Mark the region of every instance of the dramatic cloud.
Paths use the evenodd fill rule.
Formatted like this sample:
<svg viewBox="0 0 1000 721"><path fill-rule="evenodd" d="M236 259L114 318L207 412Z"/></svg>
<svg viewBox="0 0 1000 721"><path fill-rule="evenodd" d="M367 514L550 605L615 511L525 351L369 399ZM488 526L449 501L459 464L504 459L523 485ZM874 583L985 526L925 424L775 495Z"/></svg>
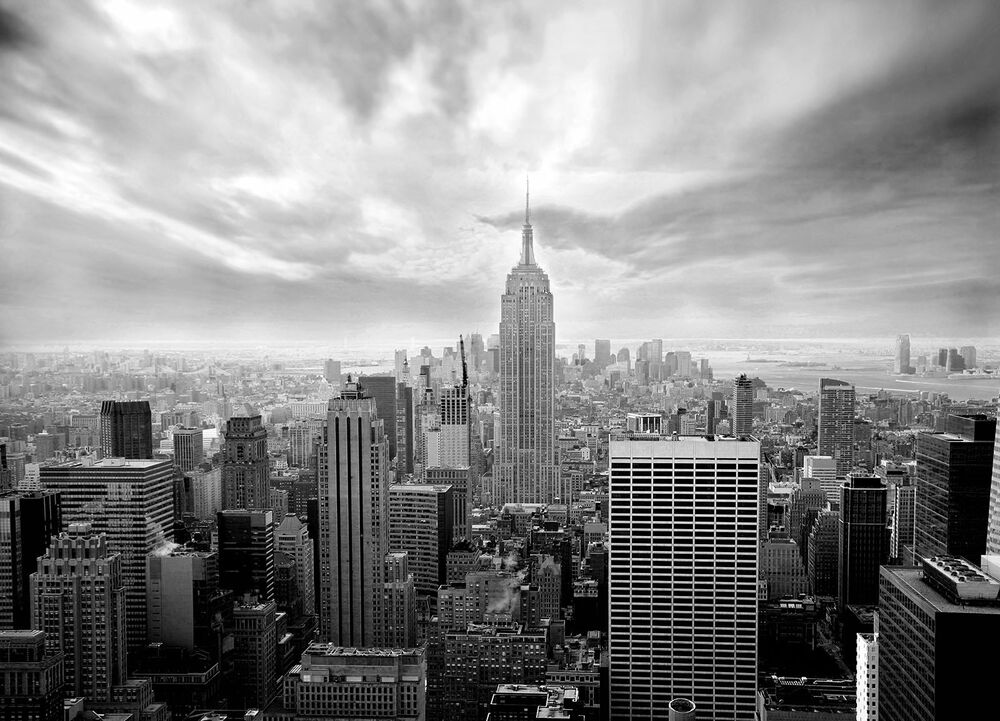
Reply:
<svg viewBox="0 0 1000 721"><path fill-rule="evenodd" d="M560 337L890 335L895 333L988 336L1000 331L995 302L1000 290L1000 7L992 2L636 2L618 3L344 2L0 2L0 246L8 268L0 288L0 342L107 340L393 341L495 331L504 276L518 255L523 177L531 174L537 256L552 278Z"/></svg>

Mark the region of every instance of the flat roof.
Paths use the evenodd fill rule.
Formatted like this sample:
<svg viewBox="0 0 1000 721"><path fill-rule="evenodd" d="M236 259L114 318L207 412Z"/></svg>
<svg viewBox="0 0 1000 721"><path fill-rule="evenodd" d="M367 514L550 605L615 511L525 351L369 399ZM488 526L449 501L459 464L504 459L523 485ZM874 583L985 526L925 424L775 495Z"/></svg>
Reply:
<svg viewBox="0 0 1000 721"><path fill-rule="evenodd" d="M923 580L923 569L913 567L892 567L882 566L881 575L889 577L897 584L910 591L913 596L924 605L926 610L941 613L990 615L1000 615L1000 605L966 605L954 603L945 596Z"/></svg>
<svg viewBox="0 0 1000 721"><path fill-rule="evenodd" d="M163 464L172 465L172 461L168 459L137 459L115 458L106 458L99 460L95 460L91 463L80 460L75 460L50 466L42 466L42 471L56 469L81 468L112 469L128 468L141 469Z"/></svg>

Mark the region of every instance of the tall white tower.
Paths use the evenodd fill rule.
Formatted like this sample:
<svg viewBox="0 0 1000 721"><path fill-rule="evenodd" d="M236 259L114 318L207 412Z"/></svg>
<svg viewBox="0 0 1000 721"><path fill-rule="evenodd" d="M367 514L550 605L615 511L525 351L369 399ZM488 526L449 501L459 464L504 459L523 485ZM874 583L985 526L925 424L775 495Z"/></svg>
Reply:
<svg viewBox="0 0 1000 721"><path fill-rule="evenodd" d="M751 721L755 718L757 639L759 441L719 436L681 436L672 438L637 435L610 442L609 660L612 721L660 719L671 700L680 697L695 703L699 720Z"/></svg>
<svg viewBox="0 0 1000 721"><path fill-rule="evenodd" d="M530 221L530 207L526 193L525 221L522 230L522 246L520 260L507 276L505 292L501 298L500 345L500 393L501 433L498 456L494 468L493 505L500 505L507 502L544 503L563 498L554 453L554 384L555 328L553 317L553 299L547 274L537 265L533 251L533 231Z"/></svg>

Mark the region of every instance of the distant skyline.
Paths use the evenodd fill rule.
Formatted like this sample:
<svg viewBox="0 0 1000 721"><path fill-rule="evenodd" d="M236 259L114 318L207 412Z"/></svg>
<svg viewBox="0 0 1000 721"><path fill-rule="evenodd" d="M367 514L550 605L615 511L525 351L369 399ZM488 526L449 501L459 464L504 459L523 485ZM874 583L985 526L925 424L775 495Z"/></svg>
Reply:
<svg viewBox="0 0 1000 721"><path fill-rule="evenodd" d="M497 332L504 277L518 260L525 174L531 175L535 253L552 280L558 346L573 337L767 338L896 337L998 338L1000 313L1000 7L996 2L719 2L525 3L72 2L0 0L0 256L7 271L0 287L0 346L94 341L239 344L372 343Z"/></svg>

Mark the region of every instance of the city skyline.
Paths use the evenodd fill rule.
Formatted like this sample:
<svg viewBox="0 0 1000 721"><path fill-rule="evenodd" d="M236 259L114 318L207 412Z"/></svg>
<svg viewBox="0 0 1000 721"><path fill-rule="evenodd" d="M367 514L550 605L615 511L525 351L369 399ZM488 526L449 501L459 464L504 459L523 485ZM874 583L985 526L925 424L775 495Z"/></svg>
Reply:
<svg viewBox="0 0 1000 721"><path fill-rule="evenodd" d="M997 294L997 179L1000 53L991 39L1000 11L989 3L829 5L807 11L788 3L702 7L694 4L544 7L361 6L332 10L259 4L249 13L227 5L106 5L7 2L0 6L0 76L10 90L0 125L0 240L12 266L47 271L17 275L0 292L1 344L148 338L151 324L162 341L299 341L324 337L394 339L495 325L497 288L517 244L519 186L526 171L533 178L539 262L551 270L561 337L624 336L743 337L997 335L996 318L977 311L979 299ZM252 293L259 302L252 318L233 318L226 309L238 293ZM706 281L726 276L726 289L709 292Z"/></svg>

